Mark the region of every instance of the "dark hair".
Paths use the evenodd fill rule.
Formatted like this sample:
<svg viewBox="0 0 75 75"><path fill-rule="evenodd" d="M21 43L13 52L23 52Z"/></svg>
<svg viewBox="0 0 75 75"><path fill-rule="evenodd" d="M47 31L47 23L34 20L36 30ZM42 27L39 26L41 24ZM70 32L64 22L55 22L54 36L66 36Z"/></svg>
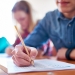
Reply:
<svg viewBox="0 0 75 75"><path fill-rule="evenodd" d="M18 2L17 2L12 9L12 11L13 13L19 10L21 10L27 13L28 14L30 14L31 10L31 8L29 7L31 7L29 3L27 1L23 0Z"/></svg>

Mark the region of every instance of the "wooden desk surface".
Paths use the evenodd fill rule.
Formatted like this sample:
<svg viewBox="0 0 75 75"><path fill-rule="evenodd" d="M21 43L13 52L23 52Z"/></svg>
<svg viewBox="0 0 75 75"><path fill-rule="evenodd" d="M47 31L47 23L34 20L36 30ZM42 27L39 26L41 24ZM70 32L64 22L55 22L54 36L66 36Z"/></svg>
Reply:
<svg viewBox="0 0 75 75"><path fill-rule="evenodd" d="M59 71L55 71L51 72L53 71L49 72L37 72L25 73L13 74L7 74L7 71L4 71L6 70L0 67L0 75L75 75L75 70L69 70ZM55 59L56 61L56 58L54 57L49 58L51 57L41 57L43 56L39 57L36 59L40 58L38 59L46 58L51 59ZM62 60L59 61L62 61L70 63L75 64L75 61ZM6 73L5 74L5 72L6 72Z"/></svg>

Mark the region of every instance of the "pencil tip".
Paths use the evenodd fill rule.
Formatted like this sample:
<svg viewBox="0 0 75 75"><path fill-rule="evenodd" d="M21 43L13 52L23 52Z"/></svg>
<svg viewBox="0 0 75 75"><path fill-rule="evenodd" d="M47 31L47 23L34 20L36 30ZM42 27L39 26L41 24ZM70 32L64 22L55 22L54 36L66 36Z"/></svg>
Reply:
<svg viewBox="0 0 75 75"><path fill-rule="evenodd" d="M31 63L34 67L34 62L35 61L31 60Z"/></svg>

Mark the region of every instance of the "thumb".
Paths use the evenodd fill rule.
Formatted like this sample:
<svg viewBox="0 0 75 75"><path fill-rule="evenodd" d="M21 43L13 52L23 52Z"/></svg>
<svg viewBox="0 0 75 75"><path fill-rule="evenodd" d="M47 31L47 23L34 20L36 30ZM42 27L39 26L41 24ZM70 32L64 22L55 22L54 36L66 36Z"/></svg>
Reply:
<svg viewBox="0 0 75 75"><path fill-rule="evenodd" d="M32 47L30 47L30 55L31 59L35 59L38 53L37 49Z"/></svg>

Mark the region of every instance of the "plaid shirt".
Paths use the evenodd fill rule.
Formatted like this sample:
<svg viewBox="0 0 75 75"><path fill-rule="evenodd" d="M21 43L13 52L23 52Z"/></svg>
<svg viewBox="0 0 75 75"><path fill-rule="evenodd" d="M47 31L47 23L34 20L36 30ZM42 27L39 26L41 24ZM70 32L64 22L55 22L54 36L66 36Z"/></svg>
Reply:
<svg viewBox="0 0 75 75"><path fill-rule="evenodd" d="M46 43L44 43L41 49L43 50L43 55L47 55L51 56L53 54L51 53L53 44L52 43L49 39ZM51 44L52 44L52 45L51 46Z"/></svg>

